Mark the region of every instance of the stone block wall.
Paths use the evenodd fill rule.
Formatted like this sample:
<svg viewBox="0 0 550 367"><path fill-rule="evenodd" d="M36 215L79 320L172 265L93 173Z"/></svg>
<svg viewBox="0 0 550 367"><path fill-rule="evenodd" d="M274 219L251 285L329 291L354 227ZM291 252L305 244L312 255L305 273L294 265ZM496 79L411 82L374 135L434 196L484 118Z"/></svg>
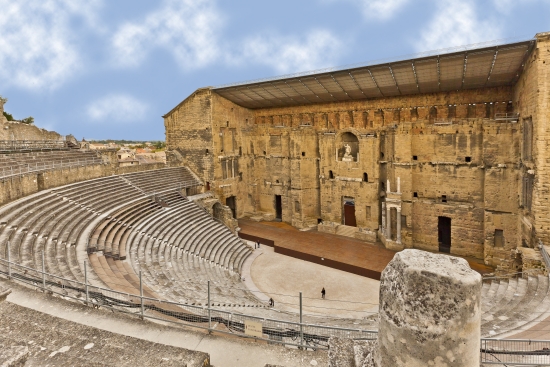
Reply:
<svg viewBox="0 0 550 367"><path fill-rule="evenodd" d="M176 107L164 117L164 121L166 137L166 147L167 151L174 150L179 150L181 154L169 154L166 159L172 164L185 165L200 176L206 182L211 182L214 178L213 128L211 123L212 119L212 95L210 89L199 89Z"/></svg>
<svg viewBox="0 0 550 367"><path fill-rule="evenodd" d="M36 173L25 174L0 180L0 206L12 201L30 195L39 191L91 179L120 174L130 173L163 168L167 167L164 163L123 167L118 167L116 156L116 152L112 154L108 152L100 152L104 155L105 163L101 164L66 168L47 171Z"/></svg>
<svg viewBox="0 0 550 367"><path fill-rule="evenodd" d="M515 86L508 86L355 101L254 109L243 108L207 89L200 89L164 117L169 150L178 150L205 182L210 181L212 190L222 203L229 197L236 197L237 217L248 216L276 217L276 196L281 195L282 220L300 228L312 226L320 222L343 224L343 200L354 200L356 223L365 239L377 234L391 249L416 248L439 251L439 216L451 219L451 253L479 258L496 267L510 267L510 251L520 246L534 247L536 236L550 240L550 222L548 141L548 68L550 64L549 34L537 35L537 48L526 60L526 67ZM525 158L524 119L533 120L533 157ZM520 122L495 120L495 115L513 111L520 114ZM531 194L526 178L534 176L531 208L527 208L527 199ZM237 162L231 177L223 168L229 159ZM351 158L343 160L346 145L350 146ZM204 149L211 149L212 155L205 164ZM389 214L382 207L387 204L392 208ZM389 235L383 225L391 227ZM400 224L400 237L395 233Z"/></svg>
<svg viewBox="0 0 550 367"><path fill-rule="evenodd" d="M534 181L532 203L531 208L522 207L521 233L523 234L523 241L534 241L535 238L539 238L546 244L550 243L550 159L550 150L549 146L550 134L550 32L536 35L536 49L526 57L524 70L514 88L513 100L517 110L520 114L520 123L523 134L526 129L526 123L532 122L533 130L532 136L528 137L532 146L531 157L525 157L523 153L521 159L522 169L522 178L531 173L534 174Z"/></svg>

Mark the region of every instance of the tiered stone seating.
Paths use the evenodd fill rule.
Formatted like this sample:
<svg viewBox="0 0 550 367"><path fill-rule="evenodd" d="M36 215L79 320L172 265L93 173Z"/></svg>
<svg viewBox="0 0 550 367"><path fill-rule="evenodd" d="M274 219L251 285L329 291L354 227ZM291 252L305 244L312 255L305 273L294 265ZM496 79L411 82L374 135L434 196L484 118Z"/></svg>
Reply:
<svg viewBox="0 0 550 367"><path fill-rule="evenodd" d="M133 227L127 241L132 244L130 255L131 262L137 272L141 271L149 284L153 283L153 288L164 297L180 302L191 303L204 303L207 296L207 281L209 280L218 287L242 288L239 272L246 257L251 253L251 249L245 245L223 225L215 221L203 210L195 204L175 193L165 198L171 207L147 215L128 225ZM249 292L229 292L223 295L225 304L247 304L258 305L257 299Z"/></svg>
<svg viewBox="0 0 550 367"><path fill-rule="evenodd" d="M123 175L123 177L147 194L161 193L170 190L174 190L186 186L194 186L197 181L188 169L174 168L166 168L166 169L142 172ZM164 180L159 180L158 177L160 171Z"/></svg>
<svg viewBox="0 0 550 367"><path fill-rule="evenodd" d="M22 153L0 154L0 177L7 177L13 175L46 170L62 167L72 167L102 164L103 160L94 152L89 151L71 150L57 150L51 151Z"/></svg>
<svg viewBox="0 0 550 367"><path fill-rule="evenodd" d="M528 276L527 279L521 278L516 278L487 281L483 283L482 292L482 337L495 337L504 335L508 336L516 331L523 330L528 327L545 318L550 308L550 284L548 276L537 275L539 276Z"/></svg>
<svg viewBox="0 0 550 367"><path fill-rule="evenodd" d="M257 298L243 288L239 272L252 249L196 204L178 193L175 189L199 183L185 168L169 168L90 180L38 193L0 208L0 255L5 258L7 249L6 243L9 239L11 260L32 268L40 269L42 250L45 255L45 268L47 272L73 281L84 282L84 275L76 253L76 245L86 240L89 261L95 273L89 272L89 281L93 284L132 294L139 293L138 272L142 272L145 296L161 298L192 304L205 303L207 295L207 280L211 281L213 300L227 307L260 305ZM132 262L123 261L129 253Z"/></svg>

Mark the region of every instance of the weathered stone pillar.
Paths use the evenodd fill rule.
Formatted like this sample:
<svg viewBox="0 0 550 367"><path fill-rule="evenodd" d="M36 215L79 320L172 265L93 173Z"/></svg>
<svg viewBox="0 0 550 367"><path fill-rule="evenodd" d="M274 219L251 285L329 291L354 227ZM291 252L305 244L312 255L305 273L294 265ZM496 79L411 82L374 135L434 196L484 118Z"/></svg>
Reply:
<svg viewBox="0 0 550 367"><path fill-rule="evenodd" d="M382 202L382 233L385 233L386 228L386 224L385 217L386 206L385 202Z"/></svg>
<svg viewBox="0 0 550 367"><path fill-rule="evenodd" d="M469 367L479 366L480 355L481 295L481 276L470 268L466 260L445 255L434 254L418 250L410 249L397 253L382 273L380 287L380 304L378 346L374 353L375 360L377 367L424 367L428 366Z"/></svg>
<svg viewBox="0 0 550 367"><path fill-rule="evenodd" d="M396 236L396 241L397 243L401 243L401 208L399 207L398 206L397 211Z"/></svg>
<svg viewBox="0 0 550 367"><path fill-rule="evenodd" d="M386 238L390 240L391 240L391 207L387 206L386 207L386 218L387 216L386 223Z"/></svg>

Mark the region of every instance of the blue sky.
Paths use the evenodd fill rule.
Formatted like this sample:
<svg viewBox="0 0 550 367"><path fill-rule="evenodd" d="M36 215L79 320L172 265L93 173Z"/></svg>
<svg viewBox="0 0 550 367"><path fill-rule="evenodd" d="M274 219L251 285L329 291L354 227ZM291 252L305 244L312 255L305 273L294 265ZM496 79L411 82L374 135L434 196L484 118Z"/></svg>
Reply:
<svg viewBox="0 0 550 367"><path fill-rule="evenodd" d="M533 37L538 32L550 31L550 0L280 0L276 1L214 0L166 0L157 2L136 0L0 0L0 95L9 99L5 109L19 119L32 115L37 126L67 134L72 133L78 138L155 140L164 139L163 115L197 88L366 61L408 55L413 53L500 39Z"/></svg>

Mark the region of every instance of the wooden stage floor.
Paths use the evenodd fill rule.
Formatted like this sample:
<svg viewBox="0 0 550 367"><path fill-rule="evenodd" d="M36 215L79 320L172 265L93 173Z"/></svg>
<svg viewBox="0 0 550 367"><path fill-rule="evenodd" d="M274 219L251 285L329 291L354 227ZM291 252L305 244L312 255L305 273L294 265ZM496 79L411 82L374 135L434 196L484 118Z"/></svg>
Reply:
<svg viewBox="0 0 550 367"><path fill-rule="evenodd" d="M273 241L275 252L341 270L379 280L382 271L393 257L396 252L387 249L380 243L374 244L347 237L319 232L315 230L305 231L300 231L288 224L281 222L257 222L246 219L239 219L240 235L249 235ZM481 260L466 258L471 268L482 274L493 272L492 268L485 265Z"/></svg>
<svg viewBox="0 0 550 367"><path fill-rule="evenodd" d="M245 219L239 219L239 225L241 233L274 241L275 252L323 265L379 280L382 271L393 257L395 252L384 248L382 245L371 244L355 239L326 233L322 233L315 230L301 231L285 223L279 222L257 222Z"/></svg>

